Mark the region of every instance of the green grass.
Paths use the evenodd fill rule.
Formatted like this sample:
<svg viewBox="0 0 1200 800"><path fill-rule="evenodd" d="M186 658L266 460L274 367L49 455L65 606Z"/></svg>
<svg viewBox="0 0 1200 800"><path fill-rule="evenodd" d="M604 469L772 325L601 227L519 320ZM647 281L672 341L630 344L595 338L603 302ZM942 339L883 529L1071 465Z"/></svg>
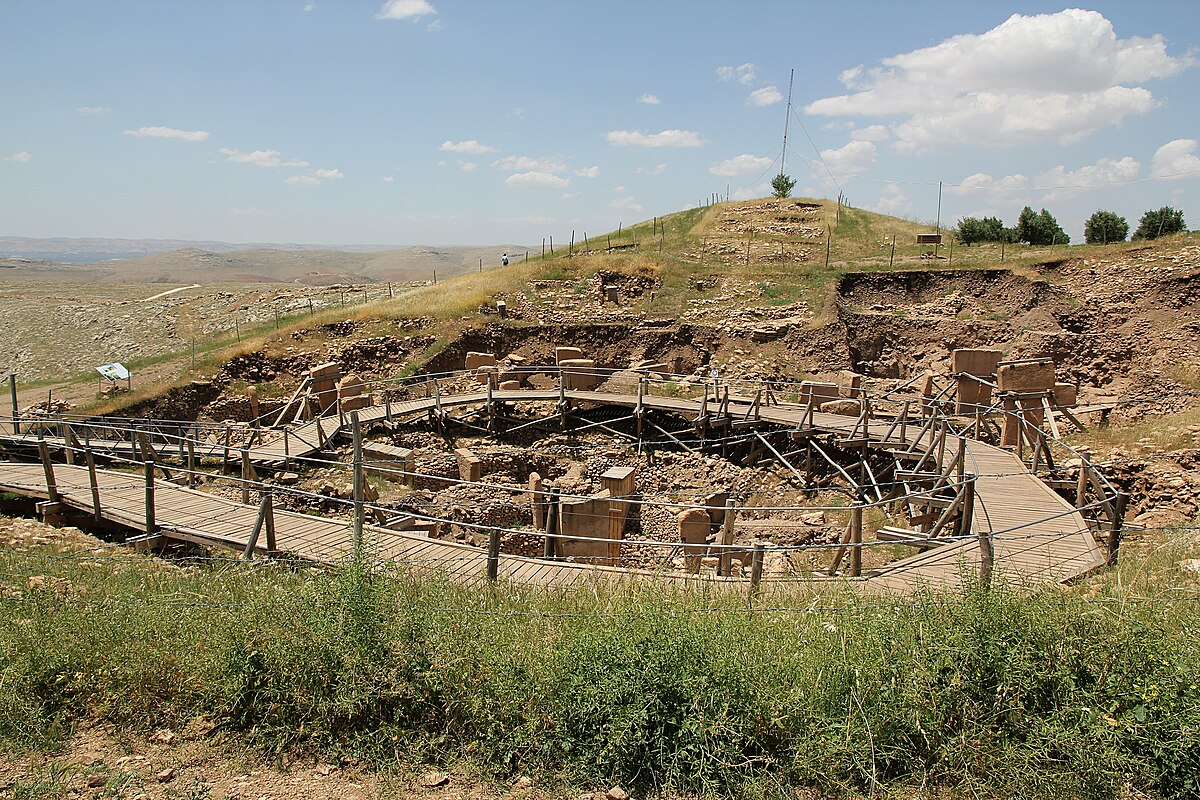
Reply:
<svg viewBox="0 0 1200 800"><path fill-rule="evenodd" d="M103 723L144 732L203 713L265 753L340 753L377 762L465 763L501 781L526 773L559 785L586 787L619 783L640 796L659 792L709 796L784 797L805 786L824 793L909 792L932 787L962 796L1117 797L1129 786L1165 797L1191 797L1200 787L1200 653L1195 632L1200 615L1193 603L1086 603L1082 593L1054 588L1032 596L974 590L941 599L856 598L835 593L764 596L751 614L743 597L623 587L551 594L508 587L466 589L429 579L368 577L350 570L313 576L232 566L179 570L136 559L47 558L6 554L0 564L10 601L0 604L0 745L14 751L53 747L77 724ZM1102 575L1087 589L1101 601L1128 598L1130 585ZM1160 563L1132 555L1122 570L1132 577ZM32 575L69 580L26 589ZM1164 599L1165 583L1133 582ZM1195 553L1193 544L1180 544L1171 557Z"/></svg>

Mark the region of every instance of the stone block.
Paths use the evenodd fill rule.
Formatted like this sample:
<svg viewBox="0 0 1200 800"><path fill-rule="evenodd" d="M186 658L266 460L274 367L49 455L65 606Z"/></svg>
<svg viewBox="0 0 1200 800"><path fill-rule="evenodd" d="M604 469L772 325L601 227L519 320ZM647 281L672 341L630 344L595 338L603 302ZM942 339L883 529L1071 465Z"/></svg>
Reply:
<svg viewBox="0 0 1200 800"><path fill-rule="evenodd" d="M498 385L498 390L518 390L522 387L520 381L516 380L509 380L503 381Z"/></svg>
<svg viewBox="0 0 1200 800"><path fill-rule="evenodd" d="M461 481L477 482L482 479L482 462L472 451L466 448L459 448L454 451L457 461Z"/></svg>
<svg viewBox="0 0 1200 800"><path fill-rule="evenodd" d="M800 383L800 404L805 405L811 402L818 407L822 403L840 399L839 391L837 384L807 381Z"/></svg>
<svg viewBox="0 0 1200 800"><path fill-rule="evenodd" d="M956 373L964 373L978 377L987 378L996 374L997 368L1003 357L1003 351L998 349L978 348L961 348L953 351L952 356L952 371Z"/></svg>
<svg viewBox="0 0 1200 800"><path fill-rule="evenodd" d="M1055 407L1067 408L1071 408L1077 405L1078 401L1078 388L1075 384L1067 383L1055 383L1053 391L1053 402Z"/></svg>
<svg viewBox="0 0 1200 800"><path fill-rule="evenodd" d="M559 538L556 543L556 549L559 555L574 561L584 561L592 563L613 563L610 551L609 518L611 502L607 492L601 492L599 496L574 500L562 499L559 504L559 537L583 537L579 538Z"/></svg>
<svg viewBox="0 0 1200 800"><path fill-rule="evenodd" d="M685 554L685 570L691 573L698 573L701 566L702 559L707 552L707 540L711 533L711 519L709 513L703 509L688 509L677 515L677 521L680 540L683 544L683 550Z"/></svg>
<svg viewBox="0 0 1200 800"><path fill-rule="evenodd" d="M466 355L465 362L465 370L475 370L480 367L489 366L496 366L497 360L494 354L473 351L469 351Z"/></svg>
<svg viewBox="0 0 1200 800"><path fill-rule="evenodd" d="M595 388L607 377L596 367L595 360L579 358L562 360L559 364L563 371L563 380L566 389L587 391Z"/></svg>
<svg viewBox="0 0 1200 800"><path fill-rule="evenodd" d="M343 399L363 395L365 390L365 384L356 374L350 373L337 382L338 397Z"/></svg>
<svg viewBox="0 0 1200 800"><path fill-rule="evenodd" d="M849 370L841 370L838 375L838 383L841 397L846 398L853 399L862 397L864 395L862 384L863 375Z"/></svg>
<svg viewBox="0 0 1200 800"><path fill-rule="evenodd" d="M726 491L713 492L700 498L700 504L706 507L712 526L721 526L724 521L726 510L726 505L730 497L730 493Z"/></svg>
<svg viewBox="0 0 1200 800"><path fill-rule="evenodd" d="M371 406L371 399L369 395L358 395L339 399L339 406L342 413L348 413L352 411L360 410Z"/></svg>
<svg viewBox="0 0 1200 800"><path fill-rule="evenodd" d="M1055 368L1053 362L1048 359L1002 362L997 369L998 387L1001 392L1034 392L1052 390L1055 385Z"/></svg>
<svg viewBox="0 0 1200 800"><path fill-rule="evenodd" d="M502 300L497 300L496 305L497 311L500 318L503 319L507 317L507 306L506 302Z"/></svg>
<svg viewBox="0 0 1200 800"><path fill-rule="evenodd" d="M335 383L341 375L340 366L335 362L326 362L310 369L308 373L309 377L315 380L321 378L331 378Z"/></svg>
<svg viewBox="0 0 1200 800"><path fill-rule="evenodd" d="M822 403L819 408L822 413L826 413L847 416L858 417L862 412L862 406L860 400L840 399Z"/></svg>
<svg viewBox="0 0 1200 800"><path fill-rule="evenodd" d="M580 348L572 347L555 347L555 361L556 365L561 365L564 360L583 359L583 352Z"/></svg>
<svg viewBox="0 0 1200 800"><path fill-rule="evenodd" d="M530 473L528 481L530 496L531 511L534 530L545 530L545 515L546 499L543 493L545 483L539 473L535 471Z"/></svg>
<svg viewBox="0 0 1200 800"><path fill-rule="evenodd" d="M604 296L606 301L615 304L619 304L618 286L606 285L604 288Z"/></svg>

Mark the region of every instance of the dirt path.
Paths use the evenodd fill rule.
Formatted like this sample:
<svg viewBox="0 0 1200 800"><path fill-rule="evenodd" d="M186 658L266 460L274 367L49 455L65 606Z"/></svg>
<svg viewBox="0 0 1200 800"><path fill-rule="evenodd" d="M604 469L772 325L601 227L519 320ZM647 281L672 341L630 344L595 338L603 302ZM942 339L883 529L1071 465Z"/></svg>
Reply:
<svg viewBox="0 0 1200 800"><path fill-rule="evenodd" d="M150 297L145 298L140 302L148 302L172 295L179 292L191 289L201 288L201 284L193 284L189 286L183 286L161 292Z"/></svg>

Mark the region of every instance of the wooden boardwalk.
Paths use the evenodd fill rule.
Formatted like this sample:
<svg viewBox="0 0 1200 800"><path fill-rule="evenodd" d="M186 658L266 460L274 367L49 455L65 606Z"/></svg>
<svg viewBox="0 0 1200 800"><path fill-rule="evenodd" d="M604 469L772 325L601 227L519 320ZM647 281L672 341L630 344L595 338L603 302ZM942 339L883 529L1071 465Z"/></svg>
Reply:
<svg viewBox="0 0 1200 800"><path fill-rule="evenodd" d="M967 471L977 475L972 524L976 533L991 534L994 550L993 580L1018 587L1065 581L1103 565L1106 560L1081 514L1029 471L1014 453L966 438ZM156 527L177 537L244 548L259 509L204 492L184 488L159 480L156 485ZM959 540L892 563L858 579L813 579L850 581L865 588L894 592L953 589L978 578L981 563L978 538ZM479 548L367 525L367 546L375 558L396 561L418 571L443 572L458 580L483 580L486 553ZM686 584L701 582L745 587L746 580L596 566L501 555L499 577L516 583L559 587L629 576ZM350 522L276 510L277 549L317 562L336 562L351 555ZM699 414L700 401L602 392L554 389L494 391L491 398L498 402L554 402L564 398L570 403L654 409L675 413ZM338 417L325 417L290 430L286 449L282 434L269 438L251 450L251 458L258 464L281 465L285 459L318 454L321 444L343 432ZM141 476L100 470L102 513L109 520L137 528L144 523L144 484ZM856 418L817 412L808 416L800 406L758 406L755 419L797 429L810 427L817 432L845 435L855 432ZM359 411L360 422L367 424L486 402L486 392L402 401ZM0 463L0 489L38 497L48 496L41 464ZM62 503L90 513L92 500L86 468L55 465ZM748 402L733 403L734 419L749 419L752 412ZM763 586L801 583L807 579L764 579ZM872 421L869 434L881 439L888 424Z"/></svg>

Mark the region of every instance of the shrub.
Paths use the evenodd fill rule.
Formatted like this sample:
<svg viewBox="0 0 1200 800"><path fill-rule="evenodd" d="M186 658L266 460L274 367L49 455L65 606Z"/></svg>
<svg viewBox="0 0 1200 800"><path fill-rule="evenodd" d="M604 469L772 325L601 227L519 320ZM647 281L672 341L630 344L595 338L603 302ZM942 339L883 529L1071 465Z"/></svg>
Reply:
<svg viewBox="0 0 1200 800"><path fill-rule="evenodd" d="M791 192L795 185L796 181L783 173L779 173L772 181L771 184L773 191L773 197L782 199L790 196Z"/></svg>
<svg viewBox="0 0 1200 800"><path fill-rule="evenodd" d="M1182 232L1186 230L1183 212L1167 205L1156 210L1149 210L1144 213L1139 221L1139 225L1133 236L1133 240L1145 240L1154 239L1158 237Z"/></svg>
<svg viewBox="0 0 1200 800"><path fill-rule="evenodd" d="M1129 226L1126 219L1110 211L1098 210L1091 215L1085 223L1085 241L1090 244L1103 244L1124 241L1129 232Z"/></svg>
<svg viewBox="0 0 1200 800"><path fill-rule="evenodd" d="M1059 225L1054 217L1044 208L1038 213L1034 213L1030 206L1026 206L1019 216L1016 228L1016 240L1034 245L1069 244L1070 238Z"/></svg>
<svg viewBox="0 0 1200 800"><path fill-rule="evenodd" d="M995 217L986 217L981 219L972 217L966 217L959 220L957 225L956 236L959 242L965 245L969 245L980 242L999 242L1005 240L1005 229L1001 220Z"/></svg>

